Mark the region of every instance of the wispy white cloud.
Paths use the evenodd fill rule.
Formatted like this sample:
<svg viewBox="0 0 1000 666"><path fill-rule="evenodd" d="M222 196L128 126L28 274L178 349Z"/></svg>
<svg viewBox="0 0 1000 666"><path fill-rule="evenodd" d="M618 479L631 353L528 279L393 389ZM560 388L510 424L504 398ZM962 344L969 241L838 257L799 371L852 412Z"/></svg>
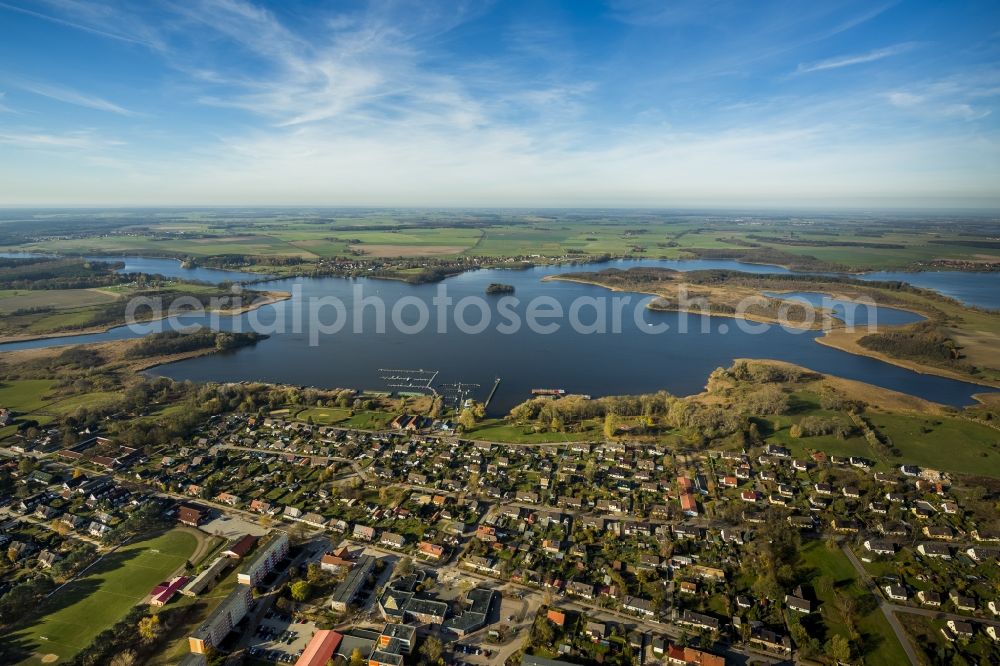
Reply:
<svg viewBox="0 0 1000 666"><path fill-rule="evenodd" d="M124 116L134 116L136 113L119 105L97 96L78 91L67 87L32 81L12 80L10 84L30 93L73 105L116 114Z"/></svg>
<svg viewBox="0 0 1000 666"><path fill-rule="evenodd" d="M21 148L42 149L68 149L90 151L123 145L121 141L105 138L98 135L94 131L85 130L63 133L51 133L28 131L8 131L0 130L0 144L14 145Z"/></svg>
<svg viewBox="0 0 1000 666"><path fill-rule="evenodd" d="M913 83L905 89L888 91L884 96L891 106L905 113L927 119L973 121L991 116L996 101L1000 96L1000 67L966 71L960 74L941 79Z"/></svg>
<svg viewBox="0 0 1000 666"><path fill-rule="evenodd" d="M898 55L913 49L917 45L911 42L907 42L859 54L840 56L809 63L801 63L796 70L798 74L830 70L874 62Z"/></svg>
<svg viewBox="0 0 1000 666"><path fill-rule="evenodd" d="M158 50L163 48L163 41L147 22L135 21L128 11L122 11L117 7L97 2L82 2L78 0L42 0L53 12L44 12L0 1L0 9L25 14L58 25L119 41L144 46Z"/></svg>
<svg viewBox="0 0 1000 666"><path fill-rule="evenodd" d="M63 202L156 204L611 205L720 204L770 200L878 196L958 192L995 195L997 140L984 123L965 122L989 113L993 100L982 96L1000 87L996 78L916 84L905 79L858 80L830 90L803 92L812 81L786 74L804 57L786 54L871 20L889 5L861 11L857 5L808 8L809 17L779 12L762 22L771 32L740 29L733 40L710 40L705 59L675 51L669 65L693 83L675 86L652 80L643 60L576 62L579 35L570 30L534 28L529 19L501 36L502 48L469 49L467 33L452 41L447 33L479 14L476 5L381 3L344 14L338 9L268 9L247 0L168 0L155 6L168 20L154 26L144 4L124 5L113 15L72 0L47 0L57 15L118 35L156 35L171 98L186 105L204 104L196 126L152 121L132 147L86 132L0 130L0 148L44 153L53 171L65 170ZM804 63L797 73L837 69L888 58L914 46L909 42L870 52ZM127 107L82 93L60 89L47 97L123 115L134 113ZM704 29L696 1L671 7L658 26L697 22ZM723 68L754 83L727 88L701 74ZM118 178L93 180L77 166L82 160L121 172ZM28 183L11 160L0 160L0 179ZM707 102L688 92L704 85ZM169 118L168 102L156 119ZM17 187L18 197L28 197L31 190ZM38 182L50 182L41 166Z"/></svg>
<svg viewBox="0 0 1000 666"><path fill-rule="evenodd" d="M12 112L11 108L5 105L4 100L6 96L6 92L0 90L0 113L7 112Z"/></svg>

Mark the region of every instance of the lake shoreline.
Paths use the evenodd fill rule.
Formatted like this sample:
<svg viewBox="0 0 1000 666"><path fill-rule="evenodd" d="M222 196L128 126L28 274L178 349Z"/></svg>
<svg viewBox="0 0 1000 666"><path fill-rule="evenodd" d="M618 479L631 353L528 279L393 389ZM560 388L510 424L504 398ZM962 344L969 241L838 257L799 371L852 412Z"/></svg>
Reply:
<svg viewBox="0 0 1000 666"><path fill-rule="evenodd" d="M820 325L808 326L795 326L788 322L782 323L775 319L765 317L719 313L705 313L684 308L657 308L651 303L646 306L649 310L669 312L682 312L710 317L714 316L751 321L758 323L773 324L807 330L825 331L823 335L817 336L815 342L843 352L866 357L925 375L930 375L996 389L1000 389L1000 382L993 382L943 368L937 368L902 359L898 359L864 348L856 342L856 336L866 335L868 331L848 331L843 324L832 328L824 329ZM594 280L575 277L571 275L546 275L541 281L562 281L601 287L613 292L626 293L637 293L657 297L663 296L655 292L620 288L606 285ZM926 317L928 313L912 308L885 306L907 311ZM842 300L852 300L843 295L838 295L831 292L815 292L823 293ZM795 289L784 293L795 293Z"/></svg>

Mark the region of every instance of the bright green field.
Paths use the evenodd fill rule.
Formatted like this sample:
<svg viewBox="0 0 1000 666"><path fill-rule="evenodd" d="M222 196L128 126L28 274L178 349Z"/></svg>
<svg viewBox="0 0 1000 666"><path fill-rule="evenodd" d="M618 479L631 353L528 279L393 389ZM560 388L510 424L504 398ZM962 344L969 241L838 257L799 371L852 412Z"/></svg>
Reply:
<svg viewBox="0 0 1000 666"><path fill-rule="evenodd" d="M338 408L310 407L296 413L295 418L302 421L312 418L313 423L319 425L337 425L345 427L351 427L366 430L376 430L385 428L395 414L388 412L359 410L352 417L349 409Z"/></svg>
<svg viewBox="0 0 1000 666"><path fill-rule="evenodd" d="M18 420L34 420L43 425L52 421L57 416L71 414L81 407L92 408L102 406L113 401L119 397L119 393L109 392L95 392L65 397L47 395L56 383L51 380L14 380L6 383L0 383L0 407L6 407L16 411ZM0 429L0 440L14 434L19 426L15 423Z"/></svg>
<svg viewBox="0 0 1000 666"><path fill-rule="evenodd" d="M870 420L882 432L889 436L902 453L902 459L925 467L959 473L992 476L1000 476L1000 431L972 422L961 419L942 417L925 417L894 414L874 414Z"/></svg>
<svg viewBox="0 0 1000 666"><path fill-rule="evenodd" d="M843 440L833 435L797 438L791 438L789 430L791 425L807 415L836 419L846 424L851 423L845 415L820 409L812 393L800 390L793 395L793 415L771 417L767 419L774 429L766 440L789 447L794 455L803 456L818 450L833 455L860 456L875 460L880 468L897 467L904 462L951 473L1000 476L1000 431L965 419L943 416L924 416L906 413L888 413L869 411L866 415L879 432L889 437L902 454L898 457L888 457L873 449L863 437L853 437Z"/></svg>
<svg viewBox="0 0 1000 666"><path fill-rule="evenodd" d="M16 412L23 413L34 412L50 402L43 397L53 388L55 382L51 380L18 380L0 383L0 406L9 408Z"/></svg>
<svg viewBox="0 0 1000 666"><path fill-rule="evenodd" d="M350 410L345 408L309 407L295 414L295 418L302 421L305 421L311 418L313 422L318 425L331 425L343 422L350 417Z"/></svg>
<svg viewBox="0 0 1000 666"><path fill-rule="evenodd" d="M156 585L182 566L196 548L196 538L190 533L174 530L154 538L128 545L109 555L81 578L59 591L48 603L49 612L29 626L4 638L38 653L23 664L42 664L40 655L57 654L62 661L71 657L90 643L95 636L118 621Z"/></svg>

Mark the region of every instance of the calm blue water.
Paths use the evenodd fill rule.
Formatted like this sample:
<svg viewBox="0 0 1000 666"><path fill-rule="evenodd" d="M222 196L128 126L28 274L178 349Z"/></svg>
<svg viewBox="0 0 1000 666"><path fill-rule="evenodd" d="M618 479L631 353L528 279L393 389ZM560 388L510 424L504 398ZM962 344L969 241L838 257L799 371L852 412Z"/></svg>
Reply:
<svg viewBox="0 0 1000 666"><path fill-rule="evenodd" d="M856 276L863 280L874 281L900 281L914 286L933 290L967 304L989 309L1000 309L1000 272L968 272L946 271L930 271L926 272L875 272Z"/></svg>
<svg viewBox="0 0 1000 666"><path fill-rule="evenodd" d="M849 354L815 343L818 333L745 323L757 332L742 331L736 319L651 311L643 307L645 296L610 292L597 286L540 280L552 274L642 266L664 266L692 270L709 268L746 269L747 265L727 261L671 262L640 260L587 265L472 271L432 285L411 285L395 281L335 278L278 280L259 284L259 288L295 292L295 298L240 316L211 321L208 317L183 317L183 323L215 325L224 330L259 330L272 336L255 346L230 353L194 359L156 368L155 373L185 381L266 381L306 386L386 389L379 368L439 370L435 385L461 381L480 384L479 397L485 397L497 376L503 378L489 411L500 414L529 396L531 388L542 387L599 395L666 390L681 396L701 391L710 372L741 357L779 359L838 376L863 381L954 406L972 403L972 394L989 390L973 384L916 373L868 358ZM497 324L508 323L511 314L525 322L527 302L545 295L566 313L579 298L589 299L577 315L583 325L603 321L609 333L574 331L566 318L555 319L559 328L551 333L536 332L523 325L515 332L498 331ZM490 282L512 283L518 303L502 312L500 297L486 297L491 325L478 334L461 332L455 323L455 306L468 296L483 297ZM344 326L338 333L319 336L317 345L311 346L307 310L299 330L292 324L305 303L320 297L334 297L344 304ZM137 332L121 327L107 333L0 345L0 351L122 339L151 332L151 328ZM419 333L405 334L390 323L394 308L404 326L417 323L417 303L424 304L432 323ZM453 304L445 310L445 331L438 333L435 298L444 287ZM384 303L387 324L383 331L376 325L381 315L374 305L355 312L359 298L376 297ZM905 323L918 315L883 307L878 321ZM621 332L611 332L615 298L620 299ZM482 316L477 307L467 307L463 320L474 325ZM334 307L319 310L319 320L329 324L337 318ZM161 261L177 267L170 260L150 259L149 272L163 273ZM788 272L774 267L753 266L755 272ZM855 323L863 323L864 307L854 314ZM217 278L231 279L231 273L213 270ZM597 315L596 303L604 303L604 316Z"/></svg>
<svg viewBox="0 0 1000 666"><path fill-rule="evenodd" d="M878 272L849 276L868 281L898 281L934 290L968 304L991 309L1000 309L1000 272L927 271L923 272ZM181 279L215 283L235 281L254 281L266 277L259 274L199 267L191 269L182 268L179 261L163 258L129 257L88 257L92 260L107 261L124 261L126 265L122 272L143 272ZM758 274L786 274L792 272L785 268L778 266L751 264L730 260L620 260L590 267L586 270L597 270L607 267L658 266L683 271L718 269L732 270ZM0 257L26 258L30 257L55 256L36 253L0 252ZM585 270L581 266L573 270Z"/></svg>

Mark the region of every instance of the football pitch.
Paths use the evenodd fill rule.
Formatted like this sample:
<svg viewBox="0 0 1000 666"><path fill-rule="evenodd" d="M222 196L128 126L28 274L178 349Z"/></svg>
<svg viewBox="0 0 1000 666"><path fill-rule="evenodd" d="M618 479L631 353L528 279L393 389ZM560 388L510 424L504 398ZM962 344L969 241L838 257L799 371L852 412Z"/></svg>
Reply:
<svg viewBox="0 0 1000 666"><path fill-rule="evenodd" d="M130 544L108 555L79 579L61 589L44 604L49 611L30 625L5 638L24 651L33 653L22 664L54 663L68 659L89 645L94 637L120 620L159 583L179 569L196 548L197 540L192 533L175 529L150 539Z"/></svg>

